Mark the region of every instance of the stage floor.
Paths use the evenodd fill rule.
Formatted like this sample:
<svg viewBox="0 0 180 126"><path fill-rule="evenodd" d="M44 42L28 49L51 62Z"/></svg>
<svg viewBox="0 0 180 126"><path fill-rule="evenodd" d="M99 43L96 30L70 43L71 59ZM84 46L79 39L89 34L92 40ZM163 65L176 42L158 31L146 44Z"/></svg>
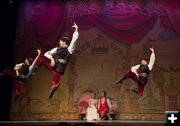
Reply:
<svg viewBox="0 0 180 126"><path fill-rule="evenodd" d="M165 126L165 121L139 121L121 120L105 121L94 121L88 122L90 121L73 120L70 121L66 120L62 120L60 121L0 121L0 125L3 126Z"/></svg>

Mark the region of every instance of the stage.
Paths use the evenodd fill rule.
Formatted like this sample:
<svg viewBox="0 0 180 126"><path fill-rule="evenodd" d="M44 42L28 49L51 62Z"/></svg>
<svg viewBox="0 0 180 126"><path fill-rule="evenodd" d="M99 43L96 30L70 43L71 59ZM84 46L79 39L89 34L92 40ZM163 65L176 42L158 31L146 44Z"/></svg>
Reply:
<svg viewBox="0 0 180 126"><path fill-rule="evenodd" d="M180 54L180 1L154 0L76 0L3 0L6 2L1 2L1 17L4 17L0 20L1 30L1 40L0 55L1 59L0 66L0 94L1 98L0 111L0 126L5 126L9 125L16 126L54 126L52 125L71 126L96 125L101 126L164 126L166 117L165 111L180 111L180 64L179 60ZM96 113L95 108L106 108L103 113L108 112L114 120L89 122L81 120L83 116L90 112L88 107L93 107ZM133 73L132 77L123 75L130 70ZM52 89L55 91L53 97L48 97ZM116 84L119 79L124 81L120 84ZM141 77L146 78L140 83ZM29 73L34 74L28 78ZM134 89L139 88L138 92ZM15 99L17 95L21 96ZM1 121L3 120L12 120L10 121ZM55 62L49 63L50 60ZM41 49L41 53L37 49ZM134 75L138 72L138 76ZM92 98L92 106L90 103ZM143 66L141 71L140 66ZM103 103L105 107L102 107Z"/></svg>
<svg viewBox="0 0 180 126"><path fill-rule="evenodd" d="M156 126L164 126L165 124L165 122L163 121L137 121L125 120L121 120L105 121L89 121L73 120L70 121L66 120L62 120L60 121L0 121L0 125L4 126L8 126L10 125L15 126L19 126L19 125L23 126L27 126L31 125L32 126L82 126L86 125L89 126L93 125L94 126L153 126L151 125Z"/></svg>

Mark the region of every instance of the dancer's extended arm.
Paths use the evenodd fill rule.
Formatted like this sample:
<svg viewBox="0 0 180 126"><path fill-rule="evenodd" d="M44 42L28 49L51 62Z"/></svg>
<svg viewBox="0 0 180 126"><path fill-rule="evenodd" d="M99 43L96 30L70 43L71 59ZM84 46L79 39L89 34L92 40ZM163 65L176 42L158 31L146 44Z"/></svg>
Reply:
<svg viewBox="0 0 180 126"><path fill-rule="evenodd" d="M71 26L75 28L75 33L74 31L73 36L70 44L68 48L69 53L72 54L74 51L76 47L76 43L79 36L78 30L78 26L74 23L74 24L75 25Z"/></svg>

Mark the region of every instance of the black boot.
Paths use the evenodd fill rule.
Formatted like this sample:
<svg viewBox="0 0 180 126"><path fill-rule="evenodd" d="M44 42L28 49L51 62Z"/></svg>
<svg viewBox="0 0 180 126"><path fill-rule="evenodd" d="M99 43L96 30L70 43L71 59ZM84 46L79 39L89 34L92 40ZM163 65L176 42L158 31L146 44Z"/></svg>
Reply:
<svg viewBox="0 0 180 126"><path fill-rule="evenodd" d="M116 84L120 84L118 83L122 84L122 82L127 78L125 76L123 77L118 81L117 80Z"/></svg>
<svg viewBox="0 0 180 126"><path fill-rule="evenodd" d="M48 96L48 99L51 99L52 98L55 91L56 90L52 89L51 90Z"/></svg>
<svg viewBox="0 0 180 126"><path fill-rule="evenodd" d="M132 89L132 93L133 92L139 95L138 93L138 89L137 88L133 88L135 89Z"/></svg>
<svg viewBox="0 0 180 126"><path fill-rule="evenodd" d="M16 95L14 99L14 101L18 101L16 100L18 99L20 95Z"/></svg>
<svg viewBox="0 0 180 126"><path fill-rule="evenodd" d="M38 66L34 65L32 69L31 68L31 72L30 70L25 77L27 80L31 75L35 75L35 71L37 70Z"/></svg>

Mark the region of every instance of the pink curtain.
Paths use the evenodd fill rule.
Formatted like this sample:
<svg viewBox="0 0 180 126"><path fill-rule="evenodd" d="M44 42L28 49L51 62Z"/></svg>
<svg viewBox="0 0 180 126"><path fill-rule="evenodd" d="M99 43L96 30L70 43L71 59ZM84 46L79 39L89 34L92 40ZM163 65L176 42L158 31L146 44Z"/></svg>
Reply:
<svg viewBox="0 0 180 126"><path fill-rule="evenodd" d="M67 30L66 26L67 14L66 7L64 4L53 2L52 3L46 2L25 2L21 5L21 9L19 11L19 16L17 28L17 38L16 40L17 44L21 44L27 42L27 44L25 45L34 46L35 48L39 47L47 50L55 46L56 45L59 38L65 30L66 28Z"/></svg>
<svg viewBox="0 0 180 126"><path fill-rule="evenodd" d="M39 46L43 47L44 48L48 48L54 45L53 43L58 41L59 38L62 34L65 29L66 15L67 15L65 10L65 6L62 4L53 3L49 5L47 3L45 4L41 4L41 7L37 9L34 9L34 13L32 17L32 32L34 41L38 42Z"/></svg>
<svg viewBox="0 0 180 126"><path fill-rule="evenodd" d="M59 2L23 2L20 6L18 18L17 31L16 37L15 56L17 61L22 61L20 60L25 58L24 57L36 55L36 50L37 48L41 48L43 52L51 49L56 46L57 46L58 42L58 41L64 32L66 28L67 15L66 6L63 4Z"/></svg>
<svg viewBox="0 0 180 126"><path fill-rule="evenodd" d="M24 16L24 18L18 27L17 31L24 29L23 33L25 36L25 38L31 39L30 42L34 47L40 47L46 49L46 50L52 48L65 31L70 31L71 26L74 21L79 25L79 29L89 29L95 27L97 28L108 36L120 42L127 44L132 44L136 43L142 39L146 34L153 26L157 19L158 15L154 13L150 13L146 10L141 12L140 8L137 8L135 11L130 8L121 8L113 7L106 11L102 11L84 15L73 19L69 18L68 4L59 2L25 2L22 6L21 15L19 16ZM93 6L100 8L98 4L93 4ZM75 20L70 23L69 24L70 20ZM16 35L20 35L21 31ZM16 38L18 39L22 36L20 36ZM81 6L79 5L73 5L76 6ZM19 42L19 40L16 41Z"/></svg>
<svg viewBox="0 0 180 126"><path fill-rule="evenodd" d="M118 8L117 10L116 8L106 12L105 12L98 14L91 14L78 19L77 20L78 25L79 23L80 29L88 29L92 27L96 27L107 35L121 42L128 44L132 44L136 43L142 39L146 34L153 26L157 19L157 14L153 14L143 13L141 14L137 12L128 11L124 11Z"/></svg>
<svg viewBox="0 0 180 126"><path fill-rule="evenodd" d="M164 4L166 11L170 20L172 25L173 25L174 30L180 35L180 1L173 1L175 2L166 1Z"/></svg>
<svg viewBox="0 0 180 126"><path fill-rule="evenodd" d="M180 8L180 2L166 2L163 4L152 4L148 3L146 7L141 7L135 3L130 4L126 4L122 2L116 4L111 6L108 2L109 7L100 3L95 2L78 1L82 3L70 2L26 2L28 1L22 3L20 6L17 29L16 42L16 57L21 57L18 59L22 59L22 57L30 56L32 55L32 51L35 52L33 49L41 48L42 50L46 51L56 46L60 37L64 34L71 36L72 31L71 27L74 21L78 24L80 30L87 30L91 28L97 28L97 29L118 42L126 44L134 44L138 42L143 39L147 33L151 30L159 17L167 16L165 17L169 17L175 31L180 35L180 16L178 15ZM165 6L168 16L165 15L164 6Z"/></svg>

